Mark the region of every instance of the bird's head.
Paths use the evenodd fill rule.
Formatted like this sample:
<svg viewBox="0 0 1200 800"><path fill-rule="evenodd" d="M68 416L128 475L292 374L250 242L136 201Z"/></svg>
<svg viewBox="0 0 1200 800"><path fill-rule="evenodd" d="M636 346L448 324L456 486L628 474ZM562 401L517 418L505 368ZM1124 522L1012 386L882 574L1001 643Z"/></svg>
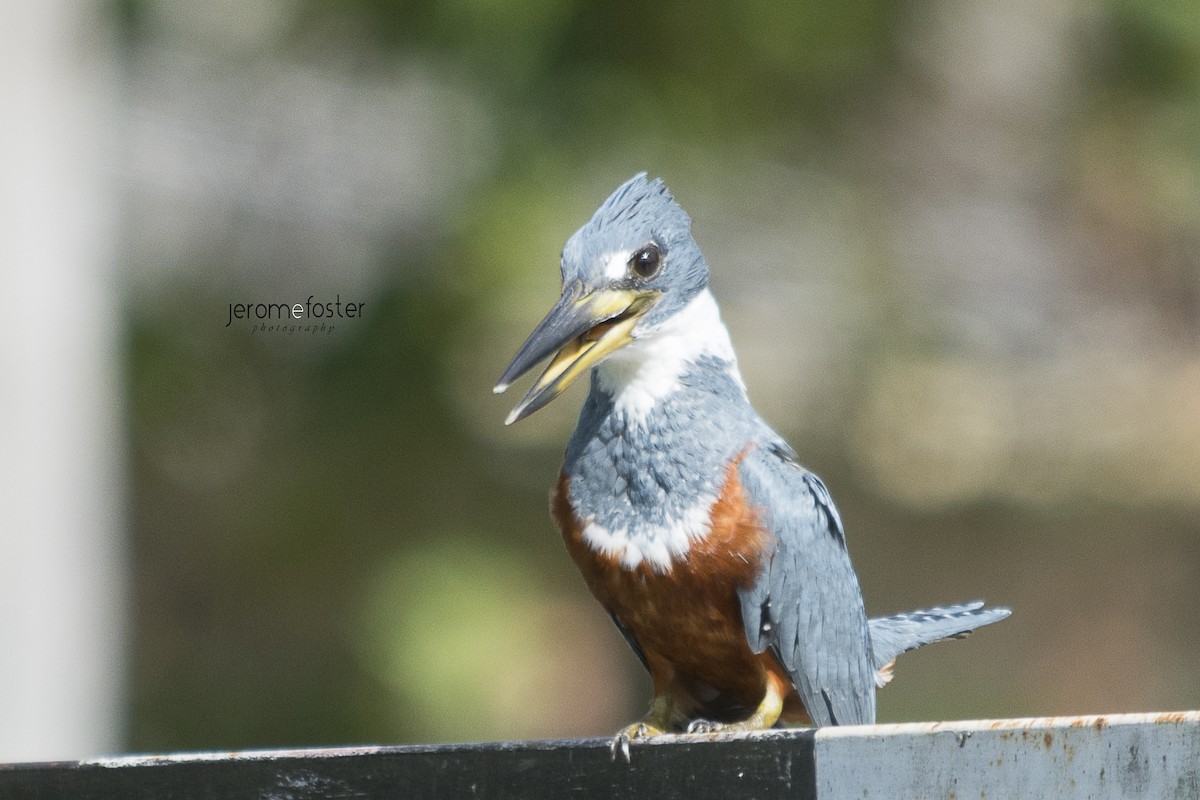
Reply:
<svg viewBox="0 0 1200 800"><path fill-rule="evenodd" d="M562 296L521 347L493 391L504 392L512 382L553 352L555 356L505 422L510 424L528 416L558 396L581 375L630 343L651 340L679 310L706 288L709 270L691 233L689 216L674 200L661 179L649 180L642 172L617 188L564 246L561 264Z"/></svg>

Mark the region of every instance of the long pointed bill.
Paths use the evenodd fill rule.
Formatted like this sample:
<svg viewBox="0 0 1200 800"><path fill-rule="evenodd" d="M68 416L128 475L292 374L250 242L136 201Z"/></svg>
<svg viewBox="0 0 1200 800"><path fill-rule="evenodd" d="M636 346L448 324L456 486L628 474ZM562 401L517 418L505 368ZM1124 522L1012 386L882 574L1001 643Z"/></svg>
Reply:
<svg viewBox="0 0 1200 800"><path fill-rule="evenodd" d="M524 343L494 389L497 394L505 391L512 382L554 351L558 352L526 395L504 422L509 425L533 413L557 397L582 374L616 350L632 341L631 332L638 320L659 298L657 292L639 292L629 289L602 289L582 296L574 291L565 293Z"/></svg>

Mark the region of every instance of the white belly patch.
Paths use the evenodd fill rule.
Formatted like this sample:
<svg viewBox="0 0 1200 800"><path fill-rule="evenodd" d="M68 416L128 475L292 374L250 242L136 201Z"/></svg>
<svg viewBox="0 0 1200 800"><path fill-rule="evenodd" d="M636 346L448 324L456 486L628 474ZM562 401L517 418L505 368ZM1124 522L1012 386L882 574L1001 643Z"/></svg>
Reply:
<svg viewBox="0 0 1200 800"><path fill-rule="evenodd" d="M624 568L631 570L646 561L656 573L668 572L676 560L686 559L692 543L702 540L710 532L711 510L716 501L716 497L706 496L674 518L655 524L636 525L610 530L590 520L583 528L582 538L592 550L618 560Z"/></svg>

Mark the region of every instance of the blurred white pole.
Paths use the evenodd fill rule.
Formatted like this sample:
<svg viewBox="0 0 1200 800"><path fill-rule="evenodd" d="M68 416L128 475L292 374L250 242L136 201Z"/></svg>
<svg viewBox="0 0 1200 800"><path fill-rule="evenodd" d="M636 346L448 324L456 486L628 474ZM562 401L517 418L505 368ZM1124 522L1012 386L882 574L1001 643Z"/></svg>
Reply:
<svg viewBox="0 0 1200 800"><path fill-rule="evenodd" d="M114 267L115 189L113 158L115 143L114 40L99 0L0 0L0 379L0 761L72 758L119 750L122 743L124 604L123 472L118 331L120 300Z"/></svg>

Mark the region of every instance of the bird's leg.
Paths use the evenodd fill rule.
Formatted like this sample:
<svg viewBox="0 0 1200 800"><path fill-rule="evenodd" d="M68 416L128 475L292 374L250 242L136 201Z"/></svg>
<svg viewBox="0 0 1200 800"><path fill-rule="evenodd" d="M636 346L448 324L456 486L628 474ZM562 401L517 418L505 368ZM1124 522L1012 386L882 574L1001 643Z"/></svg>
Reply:
<svg viewBox="0 0 1200 800"><path fill-rule="evenodd" d="M668 692L663 692L655 696L646 715L640 720L624 728L615 736L610 744L613 759L619 751L628 763L630 758L629 745L631 740L669 732L681 726L686 718L679 709L673 695Z"/></svg>
<svg viewBox="0 0 1200 800"><path fill-rule="evenodd" d="M763 698L753 714L746 719L730 723L722 723L701 719L695 720L688 725L687 729L689 733L733 732L769 729L774 726L782 714L786 692L783 682L772 674L768 674L766 690Z"/></svg>

